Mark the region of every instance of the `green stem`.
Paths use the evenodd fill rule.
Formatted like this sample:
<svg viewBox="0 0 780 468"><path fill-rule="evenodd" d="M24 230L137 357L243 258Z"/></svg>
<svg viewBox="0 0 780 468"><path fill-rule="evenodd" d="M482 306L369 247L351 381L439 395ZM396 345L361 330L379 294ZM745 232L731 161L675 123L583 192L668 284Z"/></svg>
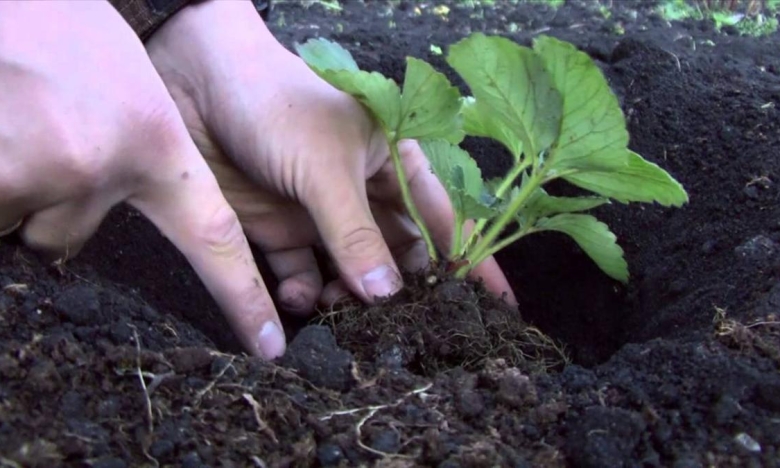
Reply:
<svg viewBox="0 0 780 468"><path fill-rule="evenodd" d="M481 256L475 259L475 265L477 265L492 255L493 255L529 234L535 232L532 227L526 227L503 239L491 247Z"/></svg>
<svg viewBox="0 0 780 468"><path fill-rule="evenodd" d="M516 180L531 164L530 159L525 159L527 160L518 162L507 174L497 189L495 195L498 198L502 198L513 186ZM471 245L473 245L476 240L487 224L488 220L486 219L481 219L476 223L474 228L458 253L458 257L463 258Z"/></svg>
<svg viewBox="0 0 780 468"><path fill-rule="evenodd" d="M525 204L530 196L541 184L544 178L543 172L532 174L530 177L521 187L519 195L511 202L509 206L491 225L484 237L482 237L476 246L471 250L466 258L468 261L466 268L472 268L476 266L475 260L483 257L492 246L502 232L514 219L516 215ZM456 276L461 277L465 277L465 273L462 269L457 272Z"/></svg>
<svg viewBox="0 0 780 468"><path fill-rule="evenodd" d="M454 234L453 242L450 249L450 260L456 259L458 254L460 251L463 239L464 219L459 210L455 210L455 222L454 227L455 231Z"/></svg>
<svg viewBox="0 0 780 468"><path fill-rule="evenodd" d="M388 139L392 161L397 174L403 202L411 218L418 228L427 248L428 254L432 262L436 262L438 258L436 247L411 195L411 193L398 149L398 141L395 139Z"/></svg>

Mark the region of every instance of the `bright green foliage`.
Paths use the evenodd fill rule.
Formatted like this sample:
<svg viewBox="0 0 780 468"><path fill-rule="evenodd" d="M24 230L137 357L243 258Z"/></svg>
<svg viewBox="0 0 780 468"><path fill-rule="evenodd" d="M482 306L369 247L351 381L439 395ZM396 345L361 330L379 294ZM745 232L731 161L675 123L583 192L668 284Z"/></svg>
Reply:
<svg viewBox="0 0 780 468"><path fill-rule="evenodd" d="M469 86L481 108L490 113L492 117L481 121L494 120L504 130L512 131L514 139L521 142L527 153L534 154L547 150L558 136L562 110L560 93L555 89L552 79L546 71L542 59L530 49L518 47L513 41L500 37L490 37L477 33L451 47L447 61L463 78ZM493 133L488 125L488 132Z"/></svg>
<svg viewBox="0 0 780 468"><path fill-rule="evenodd" d="M462 97L443 75L421 60L408 58L403 88L380 75L359 70L349 53L336 44L317 39L298 47L299 54L323 79L360 100L384 128L391 149L407 207L429 245L429 252L435 252L425 226L411 200L395 146L401 138L418 138L434 172L448 193L455 212L456 230L448 260L462 266L456 273L461 277L490 255L525 236L536 232L555 231L569 235L607 275L621 282L628 281L628 268L615 236L604 223L583 212L611 203L654 202L666 206L681 206L689 200L684 188L661 168L628 149L629 138L623 113L605 78L590 58L572 45L544 35L534 41L533 48L523 47L509 40L477 33L451 46L446 60L469 86L472 96ZM513 156L514 165L501 180L484 181L476 162L457 145L464 135L492 138L505 146ZM542 185L559 178L593 193L587 197L558 197L549 195ZM463 239L464 224L469 219L477 221L468 239Z"/></svg>
<svg viewBox="0 0 780 468"><path fill-rule="evenodd" d="M552 170L563 171L570 169L612 169L626 166L626 147L629 139L621 109L616 98L596 66L586 54L580 52L571 45L549 37L541 37L534 41L534 50L542 59L545 67L554 81L554 85L563 97L563 116L559 137L555 148L547 158Z"/></svg>
<svg viewBox="0 0 780 468"><path fill-rule="evenodd" d="M490 218L496 214L492 207L493 199L483 181L481 172L473 158L465 151L460 148L442 140L433 140L431 141L423 141L421 144L435 174L441 180L450 196L454 209L459 217L463 219L481 219Z"/></svg>
<svg viewBox="0 0 780 468"><path fill-rule="evenodd" d="M615 171L591 171L578 173L567 176L566 180L578 186L623 203L634 202L656 202L664 206L680 206L688 200L683 187L665 171L655 164L645 160L635 152L627 151L628 159L628 165Z"/></svg>
<svg viewBox="0 0 780 468"><path fill-rule="evenodd" d="M459 115L460 105L458 90L452 86L444 75L436 71L424 61L409 57L407 63L403 94L395 82L377 73L359 70L351 55L338 44L321 39L314 39L303 45L296 45L296 50L303 60L322 78L337 88L354 96L376 117L392 140L424 138L430 139L439 138L457 142L463 139Z"/></svg>

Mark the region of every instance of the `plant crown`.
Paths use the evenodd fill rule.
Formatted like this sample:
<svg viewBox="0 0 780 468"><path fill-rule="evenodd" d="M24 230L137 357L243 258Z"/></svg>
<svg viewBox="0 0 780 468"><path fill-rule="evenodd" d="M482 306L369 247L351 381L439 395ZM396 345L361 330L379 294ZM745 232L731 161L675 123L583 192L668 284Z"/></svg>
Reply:
<svg viewBox="0 0 780 468"><path fill-rule="evenodd" d="M689 200L685 189L665 171L628 148L629 137L622 111L604 76L589 56L567 43L548 36L538 36L530 49L505 38L475 33L448 48L447 62L464 80L473 95L463 97L444 75L419 58L407 57L403 87L378 73L361 70L346 49L322 38L295 45L299 55L322 79L359 100L384 130L407 210L422 234L432 260L437 261L437 251L410 194L397 146L400 139L418 139L432 169L448 193L454 209L456 224L448 260L461 278L490 255L533 232L556 231L570 236L604 273L621 282L628 282L628 267L616 238L606 224L583 212L611 202L655 202L665 206L681 206ZM512 154L513 164L504 177L485 181L474 159L457 145L467 136L484 137L498 141ZM568 197L550 195L542 186L559 178L590 193L586 196ZM464 228L468 220L476 221L468 236Z"/></svg>

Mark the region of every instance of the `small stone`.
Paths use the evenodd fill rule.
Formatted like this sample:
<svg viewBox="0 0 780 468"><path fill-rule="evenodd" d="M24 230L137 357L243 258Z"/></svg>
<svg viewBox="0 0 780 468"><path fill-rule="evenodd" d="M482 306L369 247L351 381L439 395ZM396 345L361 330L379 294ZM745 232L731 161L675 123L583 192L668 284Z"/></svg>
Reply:
<svg viewBox="0 0 780 468"><path fill-rule="evenodd" d="M735 442L741 447L750 452L755 453L759 453L762 449L760 444L754 439L749 435L745 433L738 433L734 438Z"/></svg>

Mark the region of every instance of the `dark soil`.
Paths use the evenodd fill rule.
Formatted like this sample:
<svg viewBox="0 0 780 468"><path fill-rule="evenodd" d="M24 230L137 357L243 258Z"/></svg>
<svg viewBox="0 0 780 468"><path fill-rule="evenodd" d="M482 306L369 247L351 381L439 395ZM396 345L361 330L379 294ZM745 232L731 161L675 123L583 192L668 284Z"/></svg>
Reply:
<svg viewBox="0 0 780 468"><path fill-rule="evenodd" d="M780 466L780 186L780 35L751 39L692 20L670 24L653 13L654 1L612 1L608 20L593 1L570 1L562 8L497 1L491 7L469 6L467 2L347 2L342 11L298 3L277 5L270 22L286 45L318 35L335 39L349 48L363 67L400 78L406 54L423 58L444 69L443 59L431 53L430 45L446 46L473 31L505 34L524 44L541 31L572 42L597 60L620 99L628 119L632 148L670 171L688 189L692 202L682 209L613 205L598 209L597 215L611 226L625 250L633 277L627 288L610 281L570 242L561 236L532 236L498 256L520 299L519 311L503 309L479 290L460 283L424 281L378 308L329 313L318 320L324 324L301 329L282 361L272 364L243 356L207 293L183 260L147 221L128 209L116 209L82 255L63 266L43 266L34 254L10 241L0 245L0 466L382 466ZM474 139L466 144L489 175L498 175L507 165L499 147ZM572 362L563 364L555 346L563 346Z"/></svg>

